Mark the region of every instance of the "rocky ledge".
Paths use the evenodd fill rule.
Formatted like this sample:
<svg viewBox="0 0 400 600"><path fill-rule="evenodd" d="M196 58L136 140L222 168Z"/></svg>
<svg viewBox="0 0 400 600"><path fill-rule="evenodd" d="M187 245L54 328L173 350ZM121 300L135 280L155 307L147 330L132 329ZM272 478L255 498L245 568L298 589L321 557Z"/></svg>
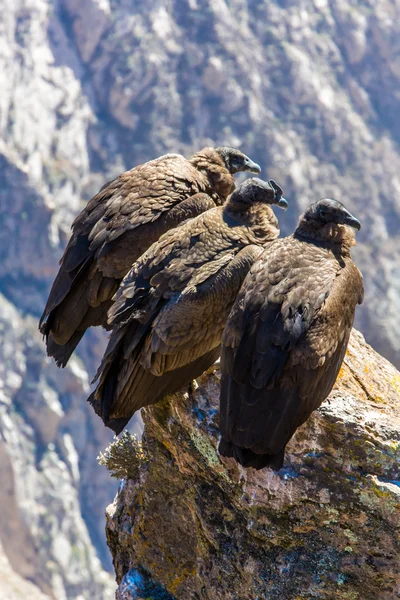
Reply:
<svg viewBox="0 0 400 600"><path fill-rule="evenodd" d="M133 477L123 480L114 503L107 508L107 535L114 562L118 584L117 599L197 600L332 599L387 600L400 597L399 527L400 523L400 375L393 366L372 350L355 330L337 383L328 400L296 434L288 447L284 468L280 472L244 470L230 459L222 461L217 453L219 372L215 369L205 374L189 392L175 395L144 412L145 429L144 444L149 460L132 450ZM126 444L114 447L114 457L126 450Z"/></svg>

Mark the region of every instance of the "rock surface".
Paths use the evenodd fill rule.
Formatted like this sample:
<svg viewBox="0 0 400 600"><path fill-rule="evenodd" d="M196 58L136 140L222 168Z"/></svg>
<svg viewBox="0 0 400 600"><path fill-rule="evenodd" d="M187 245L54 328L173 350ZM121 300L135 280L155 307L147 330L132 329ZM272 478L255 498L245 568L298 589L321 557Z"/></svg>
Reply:
<svg viewBox="0 0 400 600"><path fill-rule="evenodd" d="M2 484L0 488L0 543L7 558L3 563L3 571L10 565L16 574L32 582L46 594L59 600L70 598L107 600L112 597L112 577L102 567L99 557L107 564L106 552L101 555L102 539L96 532L102 530L104 506L115 487L96 464L98 449L106 444L110 437L85 405L89 387L87 373L76 359L66 370L60 371L44 354L43 345L36 334L38 322L30 316L22 317L13 305L0 294L0 452L0 472ZM4 586L7 578L0 577L0 598L8 598ZM30 597L21 593L20 598Z"/></svg>
<svg viewBox="0 0 400 600"><path fill-rule="evenodd" d="M115 493L115 484L94 460L111 439L84 401L105 345L100 330L87 335L69 368L59 372L47 359L36 327L74 216L85 202L108 179L127 168L170 150L189 154L207 143L238 145L263 167L263 176L274 177L283 185L292 209L280 217L284 234L292 230L298 215L308 202L326 194L344 200L364 222L356 257L365 274L366 300L358 313L357 324L376 348L400 366L400 236L400 126L398 121L400 13L400 0L331 0L150 0L144 3L115 0L0 0L0 371L0 467L7 482L0 491L5 518L0 515L0 542L14 572L35 582L46 593L61 598L110 598L111 577L104 572L111 567L104 536L103 510Z"/></svg>
<svg viewBox="0 0 400 600"><path fill-rule="evenodd" d="M43 594L38 587L24 579L13 570L4 552L3 548L0 547L0 569L1 591L2 597L6 600L19 600L22 598L29 598L29 600L50 600L50 596Z"/></svg>
<svg viewBox="0 0 400 600"><path fill-rule="evenodd" d="M145 445L149 453L149 463L142 466L139 479L123 481L114 503L107 509L107 534L119 585L117 596L119 600L148 599L261 600L265 598L288 600L310 599L389 600L400 597L399 527L400 523L400 373L366 344L361 334L354 331L337 383L329 398L297 432L288 447L284 467L280 472L244 470L231 459L221 461L216 451L218 440L218 371L213 371L200 378L195 392L178 394L145 411Z"/></svg>

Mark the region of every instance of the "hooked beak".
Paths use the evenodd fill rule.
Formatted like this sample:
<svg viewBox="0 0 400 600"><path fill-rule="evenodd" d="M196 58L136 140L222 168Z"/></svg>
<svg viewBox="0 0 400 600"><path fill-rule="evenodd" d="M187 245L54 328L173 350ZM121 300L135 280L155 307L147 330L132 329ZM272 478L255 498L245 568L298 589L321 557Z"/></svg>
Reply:
<svg viewBox="0 0 400 600"><path fill-rule="evenodd" d="M275 191L275 196L276 202L274 203L284 210L287 210L288 206L288 203L286 199L282 197L283 190L282 189L272 178L268 182L270 185Z"/></svg>
<svg viewBox="0 0 400 600"><path fill-rule="evenodd" d="M253 162L250 158L246 157L245 162L244 160L245 169L243 169L252 173L259 174L261 173L261 168L257 163Z"/></svg>
<svg viewBox="0 0 400 600"><path fill-rule="evenodd" d="M361 224L360 221L356 218L349 212L345 211L347 212L344 215L343 222L344 224L353 228L357 230L358 232L361 228Z"/></svg>
<svg viewBox="0 0 400 600"><path fill-rule="evenodd" d="M278 206L282 209L286 211L288 208L288 203L286 199L282 197L281 197L277 203Z"/></svg>

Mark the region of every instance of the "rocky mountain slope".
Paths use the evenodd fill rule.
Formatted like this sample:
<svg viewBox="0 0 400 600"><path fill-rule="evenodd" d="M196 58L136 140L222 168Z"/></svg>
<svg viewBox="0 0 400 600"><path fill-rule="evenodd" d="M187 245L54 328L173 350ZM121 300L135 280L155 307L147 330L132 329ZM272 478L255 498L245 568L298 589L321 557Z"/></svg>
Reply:
<svg viewBox="0 0 400 600"><path fill-rule="evenodd" d="M158 599L171 600L258 600L267 599L294 600L315 598L321 600L391 600L398 597L400 578L399 560L400 493L399 468L400 408L399 402L400 373L367 345L361 335L354 331L337 383L329 398L296 433L288 446L284 466L281 471L243 469L232 459L221 459L216 451L218 440L219 371L212 371L200 378L195 393L180 393L145 411L144 447L148 453L148 461L140 466L138 476L124 481L114 502L107 510L107 533L119 584L116 600ZM113 449L113 464L125 464L129 444L119 442Z"/></svg>
<svg viewBox="0 0 400 600"><path fill-rule="evenodd" d="M280 217L284 234L289 232L306 203L327 194L343 200L364 222L356 255L366 278L366 299L356 323L378 350L400 365L400 325L397 317L400 301L399 255L400 207L400 126L397 118L400 89L400 4L398 0L366 1L286 0L150 0L142 4L125 0L0 0L0 325L0 429L1 465L6 483L0 491L0 502L7 507L0 517L0 542L15 573L34 582L44 593L59 598L110 598L110 578L104 570L110 568L103 532L103 510L116 487L94 459L111 438L87 408L84 401L105 341L100 331L90 333L67 370L59 371L47 360L36 326L74 215L105 180L128 167L170 150L188 154L206 144L226 143L239 146L264 167L263 175L276 178L283 186L292 209Z"/></svg>
<svg viewBox="0 0 400 600"><path fill-rule="evenodd" d="M31 600L50 600L50 596L43 594L38 587L28 581L16 573L12 568L4 552L3 548L0 548L0 569L1 591L2 596L8 600L20 600L23 598L28 598Z"/></svg>

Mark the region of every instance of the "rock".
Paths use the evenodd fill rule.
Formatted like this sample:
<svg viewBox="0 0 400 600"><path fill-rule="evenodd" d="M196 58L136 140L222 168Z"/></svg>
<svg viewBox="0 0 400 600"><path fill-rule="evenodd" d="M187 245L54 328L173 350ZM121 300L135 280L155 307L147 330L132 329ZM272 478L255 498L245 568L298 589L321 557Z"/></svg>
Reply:
<svg viewBox="0 0 400 600"><path fill-rule="evenodd" d="M2 567L18 580L28 580L48 596L62 600L70 598L109 600L112 596L112 578L101 565L99 555L107 565L107 553L101 554L103 529L102 513L114 487L112 483L96 464L97 453L112 437L96 422L94 413L86 408L86 399L89 389L88 376L76 359L62 372L47 358L38 332L36 319L29 316L22 317L14 306L0 294L0 471L2 485L0 489L0 540L5 556ZM0 577L0 598L9 598L7 587L2 587L7 578ZM18 584L22 598L30 597L28 591Z"/></svg>
<svg viewBox="0 0 400 600"><path fill-rule="evenodd" d="M7 2L0 0L1 23L0 28L0 206L1 220L0 243L0 468L3 484L0 490L0 542L4 556L0 580L0 598L33 598L37 588L49 597L65 600L69 598L109 600L112 596L111 560L106 546L102 519L105 508L115 493L116 486L96 463L97 454L112 438L85 403L93 376L105 342L97 332L82 344L81 358L75 358L66 370L58 370L46 356L42 338L37 329L38 320L74 217L81 207L82 199L95 176L91 171L87 138L88 129L96 120L91 104L80 82L83 73L74 44L70 43L67 28L58 11L61 3L38 0ZM96 192L107 176L107 169L103 170ZM12 592L8 582L7 569L10 581L17 582Z"/></svg>
<svg viewBox="0 0 400 600"><path fill-rule="evenodd" d="M150 4L123 0L0 0L0 401L0 434L3 466L17 492L8 496L0 489L0 502L7 506L6 514L16 515L13 543L9 543L6 517L0 519L0 542L16 573L40 585L44 593L58 597L109 597L111 576L104 571L111 568L103 530L103 510L115 493L115 482L96 463L96 456L112 439L86 402L89 384L102 357L106 338L99 327L85 336L67 370L57 370L46 357L37 325L76 213L105 182L126 169L168 151L189 154L207 144L237 145L263 166L263 176L278 179L291 203L291 210L280 216L283 234L291 233L301 210L318 196L331 195L344 200L364 221L356 254L365 276L366 297L356 323L376 349L400 366L400 207L400 122L398 117L400 17L398 0L353 0L245 1L151 0ZM150 584L143 574L132 572L125 585L145 588ZM78 548L82 549L81 569L77 573Z"/></svg>
<svg viewBox="0 0 400 600"><path fill-rule="evenodd" d="M212 370L200 378L195 392L177 394L144 411L144 444L149 454L149 462L142 465L138 479L123 480L114 502L107 510L107 535L119 586L116 597L120 600L143 598L233 600L251 600L269 598L288 600L315 598L328 599L391 600L400 594L399 536L400 520L400 373L367 345L360 333L353 331L345 361L330 397L298 431L288 446L284 467L281 471L242 469L231 459L221 460L217 452L219 371Z"/></svg>
<svg viewBox="0 0 400 600"><path fill-rule="evenodd" d="M29 600L51 600L51 597L41 592L39 588L16 573L12 568L2 547L0 545L0 587L1 597L7 600L20 600L23 598L29 598Z"/></svg>

